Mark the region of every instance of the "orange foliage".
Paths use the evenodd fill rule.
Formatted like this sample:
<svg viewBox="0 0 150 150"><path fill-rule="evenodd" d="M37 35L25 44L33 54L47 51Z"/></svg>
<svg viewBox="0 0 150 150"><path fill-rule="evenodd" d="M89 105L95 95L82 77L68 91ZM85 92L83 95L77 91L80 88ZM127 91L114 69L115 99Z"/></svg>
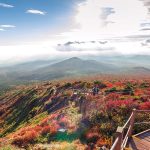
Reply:
<svg viewBox="0 0 150 150"><path fill-rule="evenodd" d="M33 143L38 136L39 135L38 132L34 131L36 130L30 129L32 130L27 131L29 130L24 130L19 134L14 137L12 144L14 144L18 146L25 146L29 143Z"/></svg>
<svg viewBox="0 0 150 150"><path fill-rule="evenodd" d="M44 127L43 126L41 134L45 134L49 133L54 134L57 132L57 128L56 130L55 126L52 126L48 125Z"/></svg>

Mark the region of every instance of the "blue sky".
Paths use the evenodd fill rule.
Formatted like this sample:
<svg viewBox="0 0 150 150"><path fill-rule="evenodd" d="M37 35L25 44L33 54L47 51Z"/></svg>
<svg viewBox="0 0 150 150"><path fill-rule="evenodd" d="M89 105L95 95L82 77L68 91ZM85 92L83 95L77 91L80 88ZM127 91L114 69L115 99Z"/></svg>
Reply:
<svg viewBox="0 0 150 150"><path fill-rule="evenodd" d="M133 54L150 54L149 50L150 46L150 13L149 9L150 5L147 0L128 0L124 1L120 0L0 0L0 53L1 51L0 59L0 63L5 62L12 62L9 60L18 61L32 59L41 59L47 57L51 58L65 56L71 57L72 56L97 55L126 54L124 55Z"/></svg>
<svg viewBox="0 0 150 150"><path fill-rule="evenodd" d="M1 32L0 35L0 39L6 43L10 38L10 41L14 41L17 38L22 38L23 41L25 37L26 38L28 39L31 35L33 37L37 37L38 35L42 36L43 35L44 36L46 32L48 32L59 29L61 26L65 26L68 22L70 15L75 12L73 12L74 6L77 2L78 1L70 0L21 0L0 0L0 3L4 4L8 4L14 7L9 8L5 7L0 7L0 24L11 25L17 26L13 29L11 28L7 28L6 32ZM27 10L38 10L45 13L44 15L38 14L27 13Z"/></svg>

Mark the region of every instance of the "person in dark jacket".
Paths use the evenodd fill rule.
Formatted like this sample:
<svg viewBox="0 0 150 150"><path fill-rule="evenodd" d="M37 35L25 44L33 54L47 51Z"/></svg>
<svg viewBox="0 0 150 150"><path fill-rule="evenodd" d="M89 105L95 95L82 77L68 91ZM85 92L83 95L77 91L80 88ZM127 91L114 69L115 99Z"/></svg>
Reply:
<svg viewBox="0 0 150 150"><path fill-rule="evenodd" d="M94 86L92 90L92 92L94 96L98 94L99 93L99 89L98 86Z"/></svg>

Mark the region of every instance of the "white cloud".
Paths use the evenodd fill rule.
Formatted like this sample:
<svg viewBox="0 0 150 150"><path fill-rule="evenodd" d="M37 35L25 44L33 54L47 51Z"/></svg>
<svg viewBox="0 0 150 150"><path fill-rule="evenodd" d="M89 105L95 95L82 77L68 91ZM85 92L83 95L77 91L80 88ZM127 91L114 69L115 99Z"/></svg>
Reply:
<svg viewBox="0 0 150 150"><path fill-rule="evenodd" d="M30 9L25 12L27 13L33 14L46 15L46 12L39 10L34 9Z"/></svg>
<svg viewBox="0 0 150 150"><path fill-rule="evenodd" d="M90 52L88 51L97 52L103 52L103 53L107 51L107 52L109 51L113 51L114 53L115 47L113 47L108 43L106 42L108 41L86 41L78 42L80 41L75 41L73 42L68 42L64 44L58 44L56 48L56 50L60 51L61 52L65 52L63 51L68 52L76 51L81 52L81 51L84 52L82 51L87 52L85 51Z"/></svg>
<svg viewBox="0 0 150 150"><path fill-rule="evenodd" d="M0 31L5 31L5 29L1 28L0 27Z"/></svg>
<svg viewBox="0 0 150 150"><path fill-rule="evenodd" d="M11 8L15 7L12 5L7 4L3 3L0 3L0 7Z"/></svg>
<svg viewBox="0 0 150 150"><path fill-rule="evenodd" d="M108 37L123 36L138 33L139 31L140 25L143 20L146 19L147 13L147 9L144 7L142 2L138 0L128 0L124 1L118 0L110 0L112 1L104 0L86 0L78 5L76 10L77 12L74 17L74 23L72 24L76 24L79 25L75 27L66 32L62 33L60 36L64 38L67 38L67 40L93 40L100 39Z"/></svg>
<svg viewBox="0 0 150 150"><path fill-rule="evenodd" d="M0 28L15 28L17 26L13 25L0 25Z"/></svg>

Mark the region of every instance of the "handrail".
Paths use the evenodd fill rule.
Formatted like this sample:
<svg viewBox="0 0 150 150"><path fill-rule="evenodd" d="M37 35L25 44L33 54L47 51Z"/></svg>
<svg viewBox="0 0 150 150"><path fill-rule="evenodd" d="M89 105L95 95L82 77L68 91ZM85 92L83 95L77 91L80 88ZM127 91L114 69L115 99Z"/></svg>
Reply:
<svg viewBox="0 0 150 150"><path fill-rule="evenodd" d="M123 128L127 128L126 127L130 122L130 121L133 116L133 111L129 118L124 125Z"/></svg>
<svg viewBox="0 0 150 150"><path fill-rule="evenodd" d="M134 124L136 112L137 113L150 112L150 110L139 110L133 109L132 113L129 118L126 122L123 127L118 127L116 132L117 136L117 137L110 150L123 150L125 147L127 143L129 138L132 136L132 132ZM129 123L129 125L126 135L125 134L124 139L123 137L125 128L128 126Z"/></svg>
<svg viewBox="0 0 150 150"><path fill-rule="evenodd" d="M126 145L129 137L128 136L131 129L131 125L130 125L125 137L122 143L121 147L124 148L125 148Z"/></svg>
<svg viewBox="0 0 150 150"><path fill-rule="evenodd" d="M110 150L114 150L116 147L119 140L118 136L115 141Z"/></svg>

